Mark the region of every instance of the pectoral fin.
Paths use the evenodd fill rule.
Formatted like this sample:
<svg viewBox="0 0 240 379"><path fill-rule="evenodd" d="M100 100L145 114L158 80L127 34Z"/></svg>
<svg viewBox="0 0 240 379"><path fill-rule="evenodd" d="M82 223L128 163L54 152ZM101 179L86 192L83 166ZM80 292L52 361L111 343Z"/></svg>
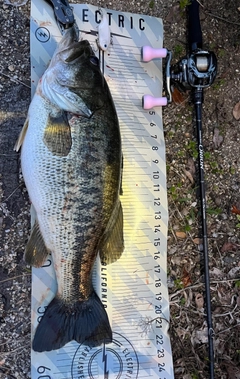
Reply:
<svg viewBox="0 0 240 379"><path fill-rule="evenodd" d="M71 130L68 122L67 115L64 111L60 116L56 117L49 115L48 120L47 126L44 133L44 142L53 155L60 156L66 156L69 154L72 145Z"/></svg>
<svg viewBox="0 0 240 379"><path fill-rule="evenodd" d="M32 266L39 267L41 267L44 263L49 252L47 249L42 236L37 220L36 220L32 229L30 237L25 250L25 259L26 263Z"/></svg>
<svg viewBox="0 0 240 379"><path fill-rule="evenodd" d="M15 144L14 149L17 153L18 152L24 140L28 127L29 121L28 116L27 118L20 133L18 138Z"/></svg>
<svg viewBox="0 0 240 379"><path fill-rule="evenodd" d="M102 263L110 264L114 262L120 258L124 249L123 226L123 216L121 202L119 201L111 216L106 230L102 240L100 244L99 251L100 258Z"/></svg>

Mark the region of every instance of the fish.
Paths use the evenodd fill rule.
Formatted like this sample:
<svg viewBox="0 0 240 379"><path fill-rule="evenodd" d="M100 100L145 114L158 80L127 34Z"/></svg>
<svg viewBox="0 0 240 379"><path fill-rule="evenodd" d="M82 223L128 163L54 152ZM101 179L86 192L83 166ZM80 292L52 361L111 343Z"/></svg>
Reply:
<svg viewBox="0 0 240 379"><path fill-rule="evenodd" d="M32 343L33 350L37 352L49 351L59 349L72 340L93 347L112 342L112 332L107 313L92 284L92 270L98 253L103 264L110 264L120 258L124 249L123 222L123 213L120 197L122 170L122 150L120 129L116 109L106 81L99 67L99 62L88 40L78 41L76 28L70 27L64 34L55 51L48 67L39 81L28 111L28 115L15 146L17 152L21 147L21 166L24 179L31 203L33 219L33 225L25 250L25 260L27 264L38 267L43 265L49 253L51 253L57 282L57 292L49 304L35 331Z"/></svg>

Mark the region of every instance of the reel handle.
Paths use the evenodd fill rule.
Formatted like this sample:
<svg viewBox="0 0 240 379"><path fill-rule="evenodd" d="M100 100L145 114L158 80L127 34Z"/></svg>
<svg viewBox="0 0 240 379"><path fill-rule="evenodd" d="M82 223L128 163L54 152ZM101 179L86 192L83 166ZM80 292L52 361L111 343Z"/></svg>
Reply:
<svg viewBox="0 0 240 379"><path fill-rule="evenodd" d="M153 48L150 46L143 46L141 50L141 57L143 62L148 62L152 60L153 59L166 58L167 56L166 73L166 85L167 97L154 97L150 95L144 95L142 98L142 105L143 109L147 110L152 108L156 106L156 107L161 106L165 106L172 101L171 91L170 86L170 64L172 55L170 51L165 48Z"/></svg>
<svg viewBox="0 0 240 379"><path fill-rule="evenodd" d="M163 48L158 49L150 47L151 46L143 46L141 50L141 57L143 62L148 62L152 60L152 59L159 58L165 58L167 55L167 49Z"/></svg>
<svg viewBox="0 0 240 379"><path fill-rule="evenodd" d="M168 101L166 97L162 97L156 98L150 95L144 95L142 98L142 105L143 109L147 110L157 106L166 106L168 102Z"/></svg>
<svg viewBox="0 0 240 379"><path fill-rule="evenodd" d="M200 23L199 12L199 5L198 1L194 0L192 0L190 5L188 7L188 32L189 48L191 53L198 49L202 49L202 32Z"/></svg>

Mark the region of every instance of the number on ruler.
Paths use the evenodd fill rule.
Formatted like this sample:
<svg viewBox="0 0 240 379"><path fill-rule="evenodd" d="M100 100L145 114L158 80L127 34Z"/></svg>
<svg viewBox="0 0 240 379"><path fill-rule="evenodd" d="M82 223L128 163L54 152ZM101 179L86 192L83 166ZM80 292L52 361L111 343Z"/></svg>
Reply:
<svg viewBox="0 0 240 379"><path fill-rule="evenodd" d="M162 314L162 306L160 305L155 305L155 313L158 314Z"/></svg>
<svg viewBox="0 0 240 379"><path fill-rule="evenodd" d="M163 335L156 335L156 343L162 345L163 343Z"/></svg>
<svg viewBox="0 0 240 379"><path fill-rule="evenodd" d="M162 348L163 349L158 349L158 358L164 358L164 349Z"/></svg>
<svg viewBox="0 0 240 379"><path fill-rule="evenodd" d="M158 317L157 319L156 317L156 328L162 328L162 318Z"/></svg>
<svg viewBox="0 0 240 379"><path fill-rule="evenodd" d="M161 287L162 283L161 282L161 278L157 279L155 281L155 287Z"/></svg>
<svg viewBox="0 0 240 379"><path fill-rule="evenodd" d="M162 299L162 293L161 292L155 295L156 296L156 300L161 301Z"/></svg>
<svg viewBox="0 0 240 379"><path fill-rule="evenodd" d="M45 307L38 307L37 311L40 315L39 317L38 315L37 321L40 322L42 317L45 312L47 308L47 306L43 306ZM41 308L44 308L44 310L41 310ZM39 366L42 367L44 366Z"/></svg>
<svg viewBox="0 0 240 379"><path fill-rule="evenodd" d="M154 259L156 260L160 258L160 256L161 252L159 251L155 251L154 254Z"/></svg>
<svg viewBox="0 0 240 379"><path fill-rule="evenodd" d="M165 370L164 365L165 367L165 363L158 363L158 368L160 373L161 372Z"/></svg>

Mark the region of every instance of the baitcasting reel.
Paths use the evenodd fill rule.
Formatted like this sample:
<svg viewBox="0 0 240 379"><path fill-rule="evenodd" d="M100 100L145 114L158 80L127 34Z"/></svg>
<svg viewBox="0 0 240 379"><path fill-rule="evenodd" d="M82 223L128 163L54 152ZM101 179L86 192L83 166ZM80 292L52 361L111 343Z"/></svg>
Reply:
<svg viewBox="0 0 240 379"><path fill-rule="evenodd" d="M171 67L172 52L164 48L160 49L155 49L149 46L144 46L142 49L142 62L148 62L153 59L166 58L166 64L165 77L167 97L156 98L149 95L143 95L143 109L149 109L155 106L163 106L172 101L171 84L177 83L185 90L193 89L195 88L202 89L211 86L215 79L217 72L217 58L213 52L206 51L198 48L188 55L179 61L175 67Z"/></svg>
<svg viewBox="0 0 240 379"><path fill-rule="evenodd" d="M189 89L196 87L206 88L210 86L213 82L216 76L217 70L217 61L216 57L214 53L202 50L196 50L187 57L182 59L178 64L178 73L171 72L171 79L182 84L184 88Z"/></svg>

